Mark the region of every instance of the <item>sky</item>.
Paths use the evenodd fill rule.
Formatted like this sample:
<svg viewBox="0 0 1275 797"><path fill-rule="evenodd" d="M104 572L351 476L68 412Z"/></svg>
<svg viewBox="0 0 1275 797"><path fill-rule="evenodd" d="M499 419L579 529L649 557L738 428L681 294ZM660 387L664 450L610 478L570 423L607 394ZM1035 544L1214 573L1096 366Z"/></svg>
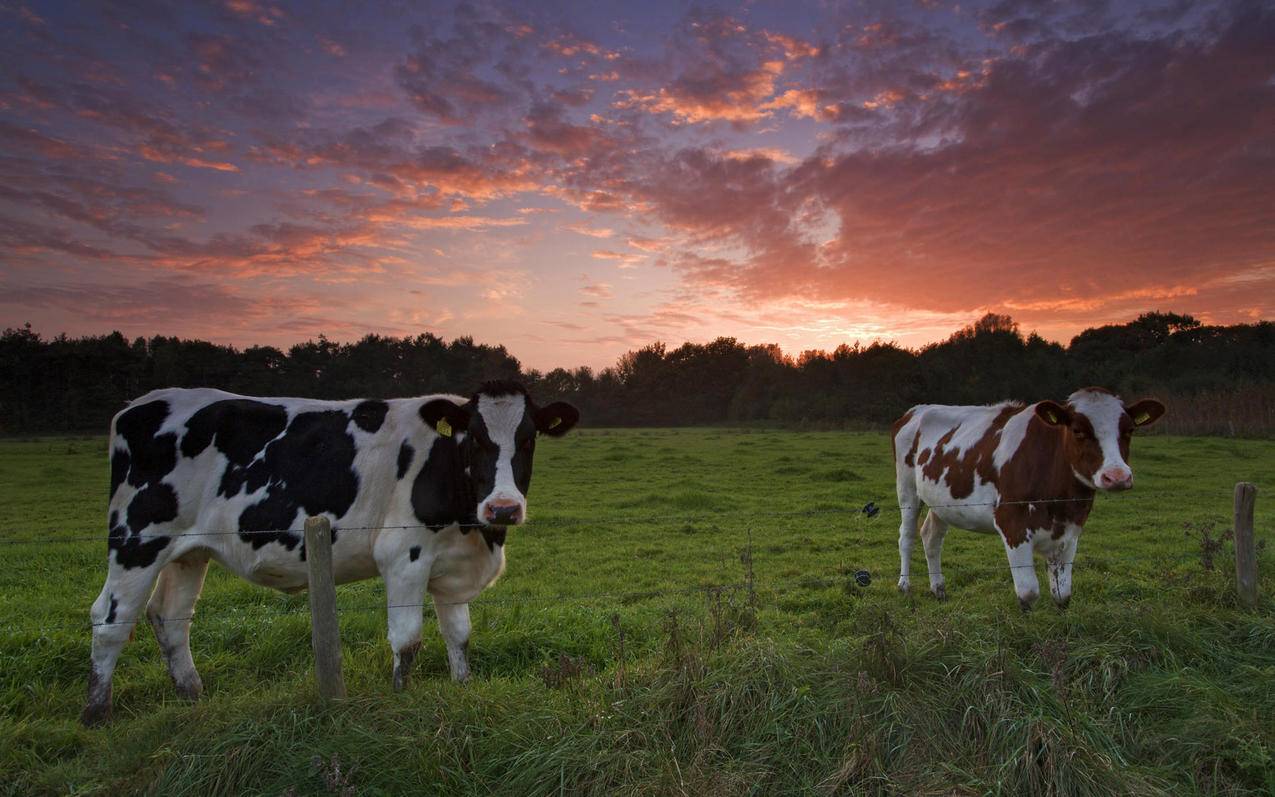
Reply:
<svg viewBox="0 0 1275 797"><path fill-rule="evenodd" d="M213 2L0 3L0 324L55 334L179 335L241 346L428 332L506 346L528 368L612 365L620 354L660 339L673 345L728 336L798 352L882 339L913 347L941 339L987 312L1010 313L1024 329L1064 342L1084 327L1129 320L1147 309L1191 313L1207 323L1242 323L1275 317L1275 3L1005 0L1001 2L643 3Z"/></svg>

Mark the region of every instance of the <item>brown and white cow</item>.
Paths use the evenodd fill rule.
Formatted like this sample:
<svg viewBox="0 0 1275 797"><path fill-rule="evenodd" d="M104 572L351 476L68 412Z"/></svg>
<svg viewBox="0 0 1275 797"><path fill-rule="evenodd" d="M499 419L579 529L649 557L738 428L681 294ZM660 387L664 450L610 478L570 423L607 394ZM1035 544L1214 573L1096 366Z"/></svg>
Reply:
<svg viewBox="0 0 1275 797"><path fill-rule="evenodd" d="M1129 406L1106 389L1090 387L1073 393L1064 406L1047 400L1027 406L1012 401L990 406L920 405L912 408L893 425L897 493L902 516L899 545L901 561L900 591L909 591L911 549L918 535L917 521L922 503L930 508L921 530L932 593L944 599L945 585L940 565L943 538L949 525L1002 536L1019 601L1026 611L1040 594L1032 555L1039 552L1048 562L1051 593L1058 606L1065 606L1070 598L1072 561L1096 491L1121 491L1133 487L1133 474L1128 463L1130 438L1134 428L1154 423L1166 410L1159 401L1147 398Z"/></svg>

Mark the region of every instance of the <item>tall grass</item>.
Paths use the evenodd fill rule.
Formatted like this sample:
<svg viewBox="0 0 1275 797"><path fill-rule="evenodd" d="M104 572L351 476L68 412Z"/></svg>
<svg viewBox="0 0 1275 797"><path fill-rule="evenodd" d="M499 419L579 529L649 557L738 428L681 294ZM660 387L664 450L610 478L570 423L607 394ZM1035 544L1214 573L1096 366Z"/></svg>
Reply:
<svg viewBox="0 0 1275 797"><path fill-rule="evenodd" d="M1216 436L1246 438L1275 438L1275 384L1243 385L1227 390L1205 392L1189 396L1173 396L1161 397L1170 410L1156 425L1160 433L1172 435L1199 436Z"/></svg>

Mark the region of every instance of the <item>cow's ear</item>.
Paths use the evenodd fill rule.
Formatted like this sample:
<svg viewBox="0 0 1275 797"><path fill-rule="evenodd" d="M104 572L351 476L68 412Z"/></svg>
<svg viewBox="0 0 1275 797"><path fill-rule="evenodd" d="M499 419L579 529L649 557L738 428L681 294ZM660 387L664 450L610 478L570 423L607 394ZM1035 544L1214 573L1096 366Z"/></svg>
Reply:
<svg viewBox="0 0 1275 797"><path fill-rule="evenodd" d="M1040 402L1035 405L1035 411L1038 417L1046 423L1053 426L1064 425L1069 425L1073 416L1069 410L1053 401L1046 400Z"/></svg>
<svg viewBox="0 0 1275 797"><path fill-rule="evenodd" d="M537 430L541 433L557 437L565 434L576 425L579 419L579 411L573 406L564 402L555 402L535 410L534 419Z"/></svg>
<svg viewBox="0 0 1275 797"><path fill-rule="evenodd" d="M1166 410L1165 406L1159 401L1154 399L1143 399L1131 405L1127 405L1125 409L1132 419L1135 425L1140 427L1152 424L1162 416Z"/></svg>
<svg viewBox="0 0 1275 797"><path fill-rule="evenodd" d="M450 437L456 433L466 431L470 420L470 412L466 407L458 405L452 401L445 399L435 399L427 402L420 408L419 413L425 424L442 436Z"/></svg>

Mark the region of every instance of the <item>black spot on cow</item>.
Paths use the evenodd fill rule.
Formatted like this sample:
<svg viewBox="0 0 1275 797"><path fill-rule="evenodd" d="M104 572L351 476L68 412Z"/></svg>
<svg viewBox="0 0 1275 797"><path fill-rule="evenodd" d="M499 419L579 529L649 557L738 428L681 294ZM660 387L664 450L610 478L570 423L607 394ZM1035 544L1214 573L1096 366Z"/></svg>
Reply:
<svg viewBox="0 0 1275 797"><path fill-rule="evenodd" d="M132 485L139 488L158 481L171 472L176 463L176 435L170 432L159 436L158 431L170 412L167 401L158 400L129 408L116 420L116 434L124 439L128 446L129 462L127 481Z"/></svg>
<svg viewBox="0 0 1275 797"><path fill-rule="evenodd" d="M490 551L494 552L495 546L499 545L503 546L506 540L507 528L500 526L482 526L481 531L482 535Z"/></svg>
<svg viewBox="0 0 1275 797"><path fill-rule="evenodd" d="M156 536L144 542L135 534L130 535L128 529L119 523L119 515L117 511L112 511L109 519L108 550L115 551L116 563L127 570L137 567L147 567L154 563L160 552L170 543L170 536Z"/></svg>
<svg viewBox="0 0 1275 797"><path fill-rule="evenodd" d="M114 623L117 615L118 602L113 593L109 597L109 608L108 613L105 619L105 623L109 624Z"/></svg>
<svg viewBox="0 0 1275 797"><path fill-rule="evenodd" d="M434 441L413 483L411 498L413 511L417 519L435 533L447 525L458 522L470 524L476 522L475 512L477 503L468 479L463 472L459 450L454 437L438 437Z"/></svg>
<svg viewBox="0 0 1275 797"><path fill-rule="evenodd" d="M247 467L266 445L284 431L287 424L287 410L281 406L248 399L235 399L214 402L202 408L192 415L186 424L187 430L181 442L181 454L188 458L198 457L211 443L228 459L232 467L227 468L227 472L236 467L240 469ZM222 493L228 497L238 493L237 489L230 493Z"/></svg>
<svg viewBox="0 0 1275 797"><path fill-rule="evenodd" d="M170 414L167 401L157 400L128 408L116 419L115 430L116 438L124 441L128 451L117 449L112 452L111 469L112 497L124 481L139 489L126 508L126 525L121 525L118 510L112 512L108 532L108 550L116 551L116 562L126 569L150 566L170 541L169 536L156 536L142 543L138 534L148 526L174 520L178 514L178 498L172 487L160 481L175 468L177 457L176 434L171 432L159 434L159 429Z"/></svg>
<svg viewBox="0 0 1275 797"><path fill-rule="evenodd" d="M123 484L127 477L130 466L130 457L128 452L122 449L116 449L112 452L111 459L110 492L108 496L113 496L119 487Z"/></svg>
<svg viewBox="0 0 1275 797"><path fill-rule="evenodd" d="M176 493L170 485L162 483L154 483L145 487L134 496L127 508L127 521L129 529L135 534L152 524L162 523L176 519L178 512L178 501Z"/></svg>
<svg viewBox="0 0 1275 797"><path fill-rule="evenodd" d="M409 469L414 456L414 449L407 440L404 440L400 447L397 459L397 479L401 480Z"/></svg>
<svg viewBox="0 0 1275 797"><path fill-rule="evenodd" d="M378 400L365 400L356 406L352 413L352 418L357 426L365 432L374 433L381 427L388 411L388 403Z"/></svg>
<svg viewBox="0 0 1275 797"><path fill-rule="evenodd" d="M349 417L342 411L318 411L296 414L283 435L268 444L263 455L231 477L229 466L222 487L235 486L234 495L242 485L251 493L266 487L264 497L241 513L238 524L241 538L259 548L270 542L278 542L291 551L301 542L300 534L290 529L300 511L309 516L325 513L339 519L349 511L358 494L359 480L353 466L356 451L353 437L347 429Z"/></svg>
<svg viewBox="0 0 1275 797"><path fill-rule="evenodd" d="M525 386L514 380L490 380L482 383L478 390L472 398L476 402L480 395L485 395L493 398L505 396L519 395L528 396Z"/></svg>
<svg viewBox="0 0 1275 797"><path fill-rule="evenodd" d="M421 546L412 546L409 550L409 557L410 561L414 562L418 560L421 552Z"/></svg>

